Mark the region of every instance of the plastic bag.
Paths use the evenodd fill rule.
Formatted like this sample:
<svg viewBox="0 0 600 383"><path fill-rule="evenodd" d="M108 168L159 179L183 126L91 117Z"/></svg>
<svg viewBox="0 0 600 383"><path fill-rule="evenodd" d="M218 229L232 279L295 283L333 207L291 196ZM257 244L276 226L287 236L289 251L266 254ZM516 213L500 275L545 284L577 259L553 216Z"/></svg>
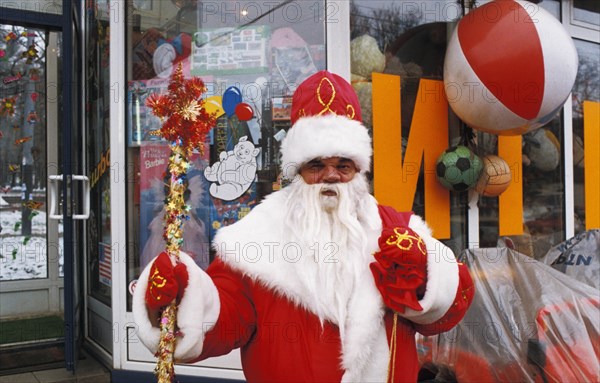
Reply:
<svg viewBox="0 0 600 383"><path fill-rule="evenodd" d="M598 289L600 288L600 230L590 230L579 234L551 248L540 261L580 281Z"/></svg>
<svg viewBox="0 0 600 383"><path fill-rule="evenodd" d="M432 381L486 382L600 382L600 292L538 261L507 248L489 248L485 249L470 249L463 252L458 259L468 265L476 287L475 298L464 318L453 330L433 337L418 336L417 341L420 361L425 369L438 374L443 373L447 376Z"/></svg>

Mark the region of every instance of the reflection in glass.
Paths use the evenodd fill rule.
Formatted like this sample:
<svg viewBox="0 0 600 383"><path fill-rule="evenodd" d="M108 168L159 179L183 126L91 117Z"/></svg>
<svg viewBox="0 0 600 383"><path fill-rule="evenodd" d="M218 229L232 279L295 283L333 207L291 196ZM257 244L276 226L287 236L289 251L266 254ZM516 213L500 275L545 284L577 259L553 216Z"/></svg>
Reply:
<svg viewBox="0 0 600 383"><path fill-rule="evenodd" d="M128 185L128 253L135 255L128 259L128 282L136 278L144 266L164 249L163 230L164 176L170 151L167 143L151 132L159 128L161 123L144 104L150 94L166 92L169 77L176 65L181 65L186 77L199 76L207 85L206 108L218 115L217 123L205 143L203 152L198 151L191 159L195 166L188 172L189 192L185 197L191 206L190 217L184 228L184 248L200 267L206 267L211 259L209 243L218 229L242 218L268 194L282 187L279 175L279 145L290 126L289 99L302 79L326 67L325 22L325 1L297 1L257 2L253 1L213 2L176 0L152 2L152 12L138 12L135 6L128 7L127 44L127 146L128 178L132 180ZM239 103L244 103L244 111L252 110L253 118L235 111ZM219 174L222 167L234 168L227 178ZM247 154L236 158L237 149L243 148ZM243 175L240 169L251 170ZM237 186L232 184L241 179Z"/></svg>
<svg viewBox="0 0 600 383"><path fill-rule="evenodd" d="M396 0L390 1L352 0L350 11L351 51L351 66L352 82L361 103L364 124L372 131L371 100L372 93L371 74L377 72L395 75L401 77L401 125L403 153L405 153L419 86L421 79L442 80L444 60L448 35L448 31L452 29L452 22L462 15L462 8L454 1L424 1L420 2ZM445 243L457 253L466 246L467 236L466 215L467 193L452 193L450 202L451 206L451 228L452 240ZM417 214L424 216L424 193L423 168L422 168L412 209ZM461 138L461 128L459 120L450 114L449 128L450 132L450 143L456 144Z"/></svg>
<svg viewBox="0 0 600 383"><path fill-rule="evenodd" d="M584 140L583 127L584 120L583 111L583 101L600 101L600 45L594 43L578 40L574 40L577 50L579 58L579 64L578 73L573 90L572 100L573 109L572 113L573 123L573 173L574 177L575 231L577 233L585 231L585 203L584 182L589 182L594 180L584 180L584 156L583 149L585 144Z"/></svg>
<svg viewBox="0 0 600 383"><path fill-rule="evenodd" d="M46 195L46 138L46 78L45 74L47 34L39 30L9 25L0 25L0 76L2 83L0 90L0 193L0 281L39 278L48 278Z"/></svg>
<svg viewBox="0 0 600 383"><path fill-rule="evenodd" d="M111 92L109 80L109 39L110 35L109 22L106 11L106 5L99 2L91 8L95 11L88 14L86 21L87 41L85 54L86 66L86 112L85 116L86 132L86 147L84 152L87 157L87 166L86 173L90 178L90 216L87 222L86 228L88 259L88 292L91 296L109 306L111 305L112 265L112 246L110 220L110 128L109 119L110 97Z"/></svg>

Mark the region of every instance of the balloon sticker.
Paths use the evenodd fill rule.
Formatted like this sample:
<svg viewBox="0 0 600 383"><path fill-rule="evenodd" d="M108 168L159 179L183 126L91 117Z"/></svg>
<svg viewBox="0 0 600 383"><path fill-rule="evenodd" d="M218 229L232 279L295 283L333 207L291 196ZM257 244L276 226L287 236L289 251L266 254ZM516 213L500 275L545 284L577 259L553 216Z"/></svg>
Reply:
<svg viewBox="0 0 600 383"><path fill-rule="evenodd" d="M235 108L235 114L241 122L242 121L246 121L250 120L254 117L254 113L252 107L246 103L239 103Z"/></svg>
<svg viewBox="0 0 600 383"><path fill-rule="evenodd" d="M227 88L223 95L222 100L222 105L224 110L228 117L232 117L235 113L236 106L242 102L242 95L240 90L236 86L232 86Z"/></svg>
<svg viewBox="0 0 600 383"><path fill-rule="evenodd" d="M34 124L38 119L37 112L32 110L28 115L27 117L27 121L32 124Z"/></svg>
<svg viewBox="0 0 600 383"><path fill-rule="evenodd" d="M35 46L33 44L29 46L28 50L22 53L22 57L27 59L26 60L26 64L31 64L34 60L38 58L38 52Z"/></svg>
<svg viewBox="0 0 600 383"><path fill-rule="evenodd" d="M4 116L8 115L9 116L13 116L15 111L14 106L15 108L16 97L9 97L3 99L0 105L0 115Z"/></svg>
<svg viewBox="0 0 600 383"><path fill-rule="evenodd" d="M24 143L32 139L32 136L27 136L29 137L25 137L15 140L15 145L19 145Z"/></svg>
<svg viewBox="0 0 600 383"><path fill-rule="evenodd" d="M29 71L29 79L32 81L39 81L40 79L40 77L39 70L34 68Z"/></svg>
<svg viewBox="0 0 600 383"><path fill-rule="evenodd" d="M9 32L5 38L5 41L8 42L12 40L14 40L18 38L18 37L15 32Z"/></svg>
<svg viewBox="0 0 600 383"><path fill-rule="evenodd" d="M204 107L207 113L212 114L214 114L216 118L222 116L225 112L222 105L222 97L220 96L211 96L205 100Z"/></svg>

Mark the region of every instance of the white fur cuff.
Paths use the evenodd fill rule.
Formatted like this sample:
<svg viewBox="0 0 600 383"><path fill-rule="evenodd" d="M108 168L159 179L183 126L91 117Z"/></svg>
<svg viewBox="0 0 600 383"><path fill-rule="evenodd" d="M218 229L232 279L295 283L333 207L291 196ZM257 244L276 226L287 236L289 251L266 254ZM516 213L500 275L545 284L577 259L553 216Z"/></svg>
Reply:
<svg viewBox="0 0 600 383"><path fill-rule="evenodd" d="M459 284L459 277L458 264L452 250L439 241L431 237L429 229L420 217L412 215L409 226L422 237L425 242L427 249L427 281L425 294L419 303L423 309L422 311L417 311L407 308L402 316L416 323L423 324L429 324L441 319L450 308L454 301Z"/></svg>
<svg viewBox="0 0 600 383"><path fill-rule="evenodd" d="M189 280L182 299L178 307L177 316L177 325L182 335L178 337L175 352L175 359L184 361L193 359L201 355L204 338L204 334L212 329L219 316L220 304L216 287L209 276L197 266L191 257L180 251L180 261L185 264L189 275ZM150 270L154 260L152 260L139 277L134 293L132 306L134 319L138 327L137 334L140 340L152 353L156 353L160 339L160 329L153 324L145 302L145 298Z"/></svg>

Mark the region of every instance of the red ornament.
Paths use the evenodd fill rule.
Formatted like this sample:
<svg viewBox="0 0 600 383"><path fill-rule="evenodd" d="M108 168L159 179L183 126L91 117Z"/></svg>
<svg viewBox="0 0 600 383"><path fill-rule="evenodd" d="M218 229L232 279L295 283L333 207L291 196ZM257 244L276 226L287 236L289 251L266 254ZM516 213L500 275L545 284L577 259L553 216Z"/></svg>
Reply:
<svg viewBox="0 0 600 383"><path fill-rule="evenodd" d="M246 103L239 103L235 108L235 114L241 122L242 121L247 121L253 118L254 117L254 113L252 107Z"/></svg>
<svg viewBox="0 0 600 383"><path fill-rule="evenodd" d="M205 84L198 76L190 79L184 79L181 62L172 75L167 94L151 94L146 101L146 105L152 109L154 115L165 120L157 134L172 142L181 140L181 146L188 154L195 148L201 148L206 135L216 122L214 116L208 114L203 107L204 101L201 97L206 90Z"/></svg>

